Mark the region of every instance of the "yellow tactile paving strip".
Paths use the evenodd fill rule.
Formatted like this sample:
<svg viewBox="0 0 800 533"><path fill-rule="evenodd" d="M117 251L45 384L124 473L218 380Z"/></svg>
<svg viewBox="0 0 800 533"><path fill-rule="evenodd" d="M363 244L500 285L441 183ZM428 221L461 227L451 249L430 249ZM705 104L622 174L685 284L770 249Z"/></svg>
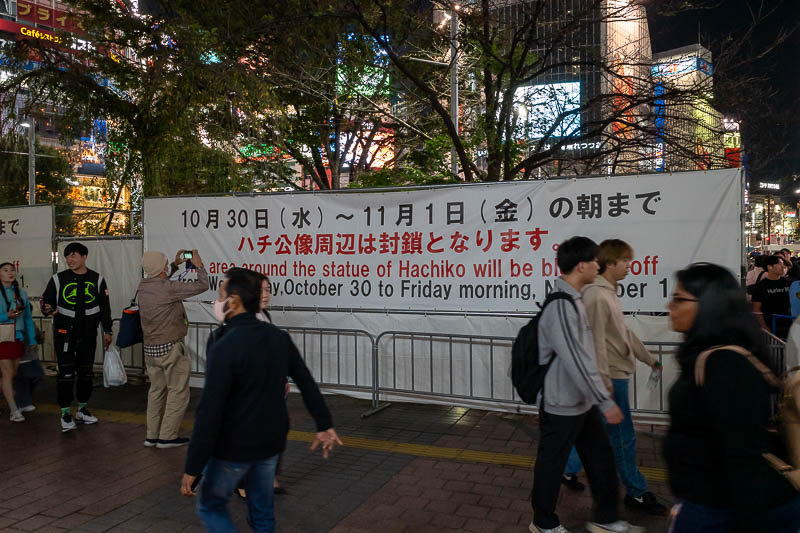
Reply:
<svg viewBox="0 0 800 533"><path fill-rule="evenodd" d="M480 451L433 445L427 445L340 435L345 447L374 451L403 454L418 457L422 457L529 468L533 468L535 457L526 455ZM146 414L122 411L104 410L92 408L92 412L102 420L142 425L146 425ZM650 481L666 481L666 473L664 469L649 467L639 467L640 472ZM289 430L288 440L298 442L312 442L315 434L311 432ZM57 405L41 404L36 407L39 412L56 414L60 411ZM184 420L181 427L190 431L193 425L192 420Z"/></svg>

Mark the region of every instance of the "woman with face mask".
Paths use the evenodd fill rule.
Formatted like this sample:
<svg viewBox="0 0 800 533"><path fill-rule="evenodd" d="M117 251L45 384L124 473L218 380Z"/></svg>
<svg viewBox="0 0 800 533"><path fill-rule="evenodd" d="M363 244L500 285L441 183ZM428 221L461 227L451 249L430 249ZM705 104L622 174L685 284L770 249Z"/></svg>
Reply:
<svg viewBox="0 0 800 533"><path fill-rule="evenodd" d="M260 312L256 314L256 318L267 323L272 323L271 317L269 313L268 308L271 296L271 285L267 276L253 271L249 271L261 281L261 289ZM286 490L279 483L277 477L281 470L282 461L282 453L278 459L276 470L276 476L274 480L273 487L275 494L285 494ZM237 490L237 494L244 499L246 498L246 492L244 488L240 486ZM287 379L285 386L285 397L288 397L290 390L290 385Z"/></svg>
<svg viewBox="0 0 800 533"><path fill-rule="evenodd" d="M247 489L248 521L255 530L272 531L274 527L273 496L273 480L278 457L285 448L290 424L284 396L287 375L297 385L318 430L311 447L312 451L321 445L324 458L341 441L333 428L332 417L319 390L296 345L285 331L256 318L260 310L262 279L243 269L230 269L220 288L220 296L214 304L214 316L224 324L212 334L207 347L206 383L198 407L192 436L187 453L185 473L181 482L181 492L186 496L194 496L199 473L205 472L199 491L198 513L209 530L234 530L227 511L227 500L242 481Z"/></svg>
<svg viewBox="0 0 800 533"><path fill-rule="evenodd" d="M710 263L696 263L677 273L675 286L668 308L672 329L685 335L677 355L681 373L669 392L670 427L664 443L664 452L672 491L680 502L672 511L671 533L748 533L752 532L793 533L800 531L800 498L786 479L770 466L761 455L767 451L786 458L781 443L772 441L769 431L771 385L741 351L746 350L769 368L770 363L760 330L737 280L724 268ZM703 369L703 377L696 374L698 368Z"/></svg>
<svg viewBox="0 0 800 533"><path fill-rule="evenodd" d="M15 401L13 385L13 380L18 370L20 358L24 353L25 345L36 345L35 330L27 294L19 286L16 276L16 270L13 264L7 262L0 264L0 372L2 372L2 391L10 410L10 421L15 422L24 422L25 418Z"/></svg>

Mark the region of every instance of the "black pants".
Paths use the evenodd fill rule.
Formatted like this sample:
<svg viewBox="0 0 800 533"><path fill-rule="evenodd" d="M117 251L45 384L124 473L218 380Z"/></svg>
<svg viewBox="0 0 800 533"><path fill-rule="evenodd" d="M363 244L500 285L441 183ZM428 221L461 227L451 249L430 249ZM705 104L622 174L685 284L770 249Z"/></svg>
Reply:
<svg viewBox="0 0 800 533"><path fill-rule="evenodd" d="M594 521L600 523L609 523L618 520L619 487L613 452L605 429L603 425L599 409L595 406L585 413L577 416L559 416L541 412L540 417L541 435L534 470L534 476L531 499L534 515L533 524L542 529L556 528L561 523L555 511L561 485L561 480L571 448L575 446L586 471L594 502Z"/></svg>
<svg viewBox="0 0 800 533"><path fill-rule="evenodd" d="M88 402L91 396L93 387L93 368L96 345L96 329L91 332L86 331L79 333L74 330L69 334L64 334L56 330L54 336L54 346L58 363L57 393L59 406L63 408L69 407L73 400L73 388L77 379L76 393L78 402L83 403Z"/></svg>
<svg viewBox="0 0 800 533"><path fill-rule="evenodd" d="M32 393L43 378L44 374L41 364L38 360L34 360L21 363L14 379L15 400L19 408L33 405Z"/></svg>

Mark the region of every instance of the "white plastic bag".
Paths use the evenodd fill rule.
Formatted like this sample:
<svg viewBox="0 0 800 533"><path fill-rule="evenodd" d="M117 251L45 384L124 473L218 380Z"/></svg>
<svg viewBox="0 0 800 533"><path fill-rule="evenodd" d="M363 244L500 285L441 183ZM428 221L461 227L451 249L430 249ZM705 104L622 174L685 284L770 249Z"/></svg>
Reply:
<svg viewBox="0 0 800 533"><path fill-rule="evenodd" d="M120 386L127 383L127 376L118 350L116 346L110 345L104 354L103 375L104 387L109 387Z"/></svg>

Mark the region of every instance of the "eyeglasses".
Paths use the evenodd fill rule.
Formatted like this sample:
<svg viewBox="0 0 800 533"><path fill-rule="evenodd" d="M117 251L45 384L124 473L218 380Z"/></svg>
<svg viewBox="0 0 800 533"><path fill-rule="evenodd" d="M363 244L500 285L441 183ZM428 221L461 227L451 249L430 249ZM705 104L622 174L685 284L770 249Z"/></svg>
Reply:
<svg viewBox="0 0 800 533"><path fill-rule="evenodd" d="M695 298L689 298L681 297L676 295L672 295L671 300L671 302L677 303L690 302L699 302L699 299Z"/></svg>

